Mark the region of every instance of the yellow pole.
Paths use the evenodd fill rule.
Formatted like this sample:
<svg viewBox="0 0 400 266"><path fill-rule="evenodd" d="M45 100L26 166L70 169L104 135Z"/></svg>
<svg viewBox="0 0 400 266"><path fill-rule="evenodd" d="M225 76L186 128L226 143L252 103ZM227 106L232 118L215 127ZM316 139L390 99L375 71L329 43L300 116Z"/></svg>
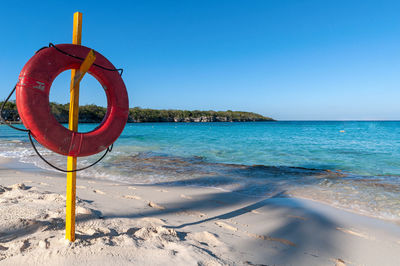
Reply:
<svg viewBox="0 0 400 266"><path fill-rule="evenodd" d="M72 70L71 76L70 95L69 122L69 129L72 131L78 131L79 105L79 83L92 64L93 64L96 58L93 50L92 49L86 57L79 70ZM68 172L67 175L66 209L66 239L72 242L75 241L75 214L76 192L76 172ZM83 14L79 12L74 13L73 34L73 44L81 45L82 15ZM67 170L69 171L76 170L77 161L77 157L68 156L67 161Z"/></svg>

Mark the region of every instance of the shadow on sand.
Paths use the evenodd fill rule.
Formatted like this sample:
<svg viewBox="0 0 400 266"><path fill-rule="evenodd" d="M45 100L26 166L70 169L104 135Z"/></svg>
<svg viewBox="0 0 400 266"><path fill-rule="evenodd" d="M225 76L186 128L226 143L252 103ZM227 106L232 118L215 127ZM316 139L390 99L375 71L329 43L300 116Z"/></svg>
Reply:
<svg viewBox="0 0 400 266"><path fill-rule="evenodd" d="M264 197L256 197L246 196L239 193L247 187L241 187L234 191L229 192L218 190L199 196L194 199L173 201L164 203L165 209L161 210L152 208L124 213L99 213L94 217L77 218L76 223L78 224L89 219L138 218L149 217L160 217L184 211L199 211L207 213L218 213L210 217L202 219L196 218L193 222L171 224L170 221L166 227L176 230L182 241L189 228L214 221L222 221L237 218L241 218L247 215L257 215L253 212L259 210L264 214L250 220L255 221L254 232L251 223L247 235L239 229L238 234L241 243L227 243L234 246L243 248L248 252L252 252L255 258L262 263L283 265L292 264L301 264L301 256L307 255L319 258L318 249L330 254L335 253L337 243L334 237L337 226L334 222L322 214L312 211L300 201L286 196L284 187L276 182L270 190L274 194ZM48 228L45 230L63 230L64 224L62 220L46 221L16 230L6 230L0 233L0 243L5 243L24 236L32 234L40 228ZM157 183L156 186L180 186L195 185L202 181L202 177L180 181ZM310 177L310 170L314 176L325 175L326 171L295 169L290 169L292 175L299 175L304 174ZM231 176L208 176L204 177L211 181L228 184L236 182ZM281 172L276 168L264 168L255 170L260 171L265 175L276 176L282 176L285 172ZM243 178L250 175L255 178L257 174L247 168L232 169ZM104 234L95 234L91 236L77 234L78 239L90 239L104 237ZM115 231L111 231L110 237L118 235ZM254 185L248 182L248 186Z"/></svg>

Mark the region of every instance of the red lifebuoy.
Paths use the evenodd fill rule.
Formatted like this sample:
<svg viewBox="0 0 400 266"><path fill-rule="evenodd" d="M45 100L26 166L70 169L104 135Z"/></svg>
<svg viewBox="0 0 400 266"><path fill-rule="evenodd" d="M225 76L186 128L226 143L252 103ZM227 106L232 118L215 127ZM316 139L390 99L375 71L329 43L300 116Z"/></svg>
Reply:
<svg viewBox="0 0 400 266"><path fill-rule="evenodd" d="M49 99L50 88L55 78L62 72L69 69L78 69L83 61L62 53L53 47L49 47L40 51L29 60L21 71L16 89L16 101L19 114L22 121L26 128L30 130L33 137L42 145L51 150L60 154L78 157L93 155L104 150L114 142L122 132L127 121L129 110L128 96L124 82L117 71L111 71L92 65L88 72L96 78L104 88L107 98L108 105L106 114L102 122L97 128L90 132L82 133L70 131L58 122L50 110ZM91 49L83 46L70 44L61 44L56 47L70 54L84 59ZM95 64L111 69L116 69L104 56L97 52Z"/></svg>

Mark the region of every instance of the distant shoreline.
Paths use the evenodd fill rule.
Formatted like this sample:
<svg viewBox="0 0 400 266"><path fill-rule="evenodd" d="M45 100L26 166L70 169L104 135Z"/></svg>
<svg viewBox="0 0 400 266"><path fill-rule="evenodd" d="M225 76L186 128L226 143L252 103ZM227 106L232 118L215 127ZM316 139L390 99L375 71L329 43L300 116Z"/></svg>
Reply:
<svg viewBox="0 0 400 266"><path fill-rule="evenodd" d="M143 121L139 122L135 121L127 121L128 124L137 124L156 123L240 123L259 122L279 122L276 120L264 120L262 121L208 121L187 121L189 122L181 121L176 122L172 121L155 121L157 122L149 121ZM102 122L93 122L79 121L80 124L98 124ZM14 124L18 125L19 124L24 124L20 121L8 121L7 119L7 122L14 125ZM68 122L61 122L61 124L68 124ZM0 125L5 125L4 123L0 122Z"/></svg>
<svg viewBox="0 0 400 266"><path fill-rule="evenodd" d="M273 119L253 112L235 111L228 110L226 111L215 111L211 110L207 111L193 110L178 110L148 109L137 107L129 109L128 123L140 123L163 122L181 122L186 123L209 122L249 122L272 121L276 121ZM79 123L100 123L106 115L107 108L95 105L90 105L79 106ZM61 123L68 123L69 115L69 104L61 104L50 102L50 108L57 121ZM2 115L6 121L13 123L20 123L20 118L18 112L17 107L15 102L8 102L6 105Z"/></svg>

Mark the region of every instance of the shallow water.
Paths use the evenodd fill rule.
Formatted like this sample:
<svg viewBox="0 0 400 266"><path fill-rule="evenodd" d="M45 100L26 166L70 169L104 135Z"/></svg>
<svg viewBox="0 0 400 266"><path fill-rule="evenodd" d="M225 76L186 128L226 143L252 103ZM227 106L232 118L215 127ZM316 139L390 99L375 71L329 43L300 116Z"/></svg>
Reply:
<svg viewBox="0 0 400 266"><path fill-rule="evenodd" d="M112 179L132 183L155 183L162 184L212 186L253 196L266 196L278 193L313 199L365 214L387 219L400 219L400 122L352 122L267 122L245 123L162 123L128 124L115 145L113 152L99 165L81 173L87 177ZM26 135L0 125L0 155L17 158L24 162L33 163L42 168L48 168L45 164L39 161L29 144ZM61 167L66 165L66 158L41 149L40 150L50 160ZM89 131L97 125L91 124L84 124L79 126L81 131ZM99 155L80 159L80 164L84 165L94 160Z"/></svg>

